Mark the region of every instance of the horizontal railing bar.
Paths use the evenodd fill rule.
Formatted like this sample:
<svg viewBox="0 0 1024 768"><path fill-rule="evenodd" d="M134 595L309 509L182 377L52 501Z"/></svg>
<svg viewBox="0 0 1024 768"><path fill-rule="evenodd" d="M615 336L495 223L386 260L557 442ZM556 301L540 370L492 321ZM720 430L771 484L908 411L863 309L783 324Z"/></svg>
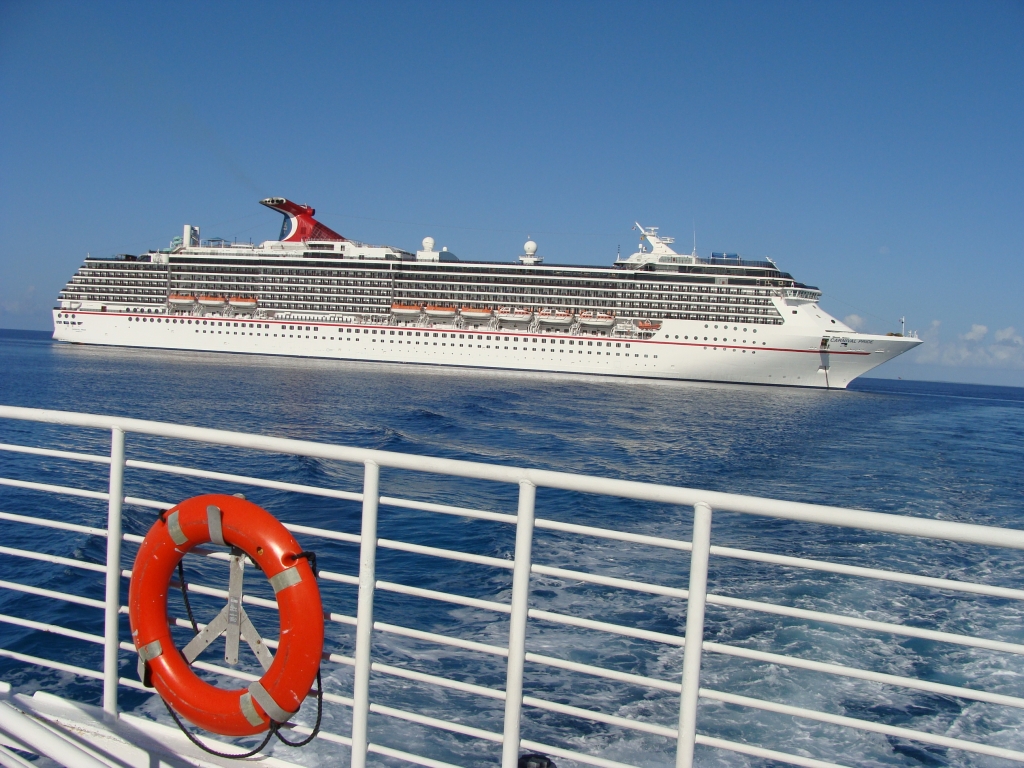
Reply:
<svg viewBox="0 0 1024 768"><path fill-rule="evenodd" d="M564 669L590 675L646 687L651 687L679 694L682 689L681 684L649 677L627 673L587 664L580 663L528 652L524 655L526 661L546 666Z"/></svg>
<svg viewBox="0 0 1024 768"><path fill-rule="evenodd" d="M352 585L358 585L358 577L351 576L346 574L342 574L330 571L326 571L320 570L317 574L319 579Z"/></svg>
<svg viewBox="0 0 1024 768"><path fill-rule="evenodd" d="M517 523L517 516L509 514L488 511L407 499L381 496L379 500L379 505L433 512L462 517L487 520L513 524Z"/></svg>
<svg viewBox="0 0 1024 768"><path fill-rule="evenodd" d="M350 747L351 745L351 738L330 732L322 729L318 731L316 738ZM307 726L290 723L283 727L301 735L308 736L312 734L313 729Z"/></svg>
<svg viewBox="0 0 1024 768"><path fill-rule="evenodd" d="M923 732L908 728L872 722L846 716L822 712L704 688L699 688L699 694L701 698L719 701L730 704L799 717L881 734L948 747L965 751L1024 762L1024 752Z"/></svg>
<svg viewBox="0 0 1024 768"><path fill-rule="evenodd" d="M821 672L837 676L847 677L920 690L951 696L1018 708L1024 708L1024 698L988 692L862 669L751 649L709 642L705 642L701 645L705 651L758 661Z"/></svg>
<svg viewBox="0 0 1024 768"><path fill-rule="evenodd" d="M890 533L973 543L1001 548L1024 549L1024 530L1002 528L904 515L880 513L693 489L535 469L508 467L466 461L325 444L306 441L171 424L130 418L0 405L0 417L107 430L117 428L123 431L265 451L358 463L370 461L380 466L515 484L525 481L538 486L686 506L704 502L714 509L844 527L850 527Z"/></svg>
<svg viewBox="0 0 1024 768"><path fill-rule="evenodd" d="M119 685L121 685L141 691L145 692L152 693L152 689L147 688L140 682L129 678L119 677L118 680Z"/></svg>
<svg viewBox="0 0 1024 768"><path fill-rule="evenodd" d="M320 528L289 523L281 523L291 532L314 536L349 543L359 544L361 539L359 535L329 530Z"/></svg>
<svg viewBox="0 0 1024 768"><path fill-rule="evenodd" d="M134 460L127 460L126 466L182 476L205 478L238 484L295 492L310 495L356 501L362 501L362 494L319 487L272 480L179 466Z"/></svg>
<svg viewBox="0 0 1024 768"><path fill-rule="evenodd" d="M43 491L62 495L66 495L99 500L108 500L109 494L105 492L94 491L64 486L18 480L7 478L0 478L0 485L25 489Z"/></svg>
<svg viewBox="0 0 1024 768"><path fill-rule="evenodd" d="M97 671L44 658L0 648L0 656L10 658L16 661L41 666L95 679L103 680L103 672Z"/></svg>
<svg viewBox="0 0 1024 768"><path fill-rule="evenodd" d="M919 575L895 571L834 563L811 559L800 558L725 547L711 546L710 554L714 555L750 561L761 562L889 581L1010 599L1024 600L1024 590Z"/></svg>
<svg viewBox="0 0 1024 768"><path fill-rule="evenodd" d="M171 503L135 497L127 496L124 499L124 504L129 505L161 510L166 510L171 508L176 505Z"/></svg>
<svg viewBox="0 0 1024 768"><path fill-rule="evenodd" d="M186 584L187 591L208 596L219 597L228 600L228 591L197 584L187 581ZM251 595L243 594L242 599L243 603L274 609L278 608L276 601L257 597ZM177 579L173 579L168 583L171 588L180 589L180 583Z"/></svg>
<svg viewBox="0 0 1024 768"><path fill-rule="evenodd" d="M687 600L688 590L670 587L614 577L610 577L584 572L534 564L530 566L533 573L589 583L678 598Z"/></svg>
<svg viewBox="0 0 1024 768"><path fill-rule="evenodd" d="M25 619L4 614L0 614L0 622L6 623L40 631L47 632L102 645L104 641L103 636L79 631L52 624Z"/></svg>
<svg viewBox="0 0 1024 768"><path fill-rule="evenodd" d="M409 680L435 685L446 688L474 694L479 696L503 701L505 697L505 691L467 683L403 668L374 662L371 666L372 671Z"/></svg>
<svg viewBox="0 0 1024 768"><path fill-rule="evenodd" d="M531 696L523 696L523 704L536 708L634 730L674 739L678 737L677 729L616 716L550 701Z"/></svg>
<svg viewBox="0 0 1024 768"><path fill-rule="evenodd" d="M425 766L425 768L462 768L462 767L431 758L423 757L392 748L372 743L368 743L366 751L398 759L417 765Z"/></svg>
<svg viewBox="0 0 1024 768"><path fill-rule="evenodd" d="M0 580L0 588L10 589L16 591L68 602L90 607L99 608L105 608L105 601L82 597L75 595L37 587L30 586L4 580Z"/></svg>
<svg viewBox="0 0 1024 768"><path fill-rule="evenodd" d="M466 640L381 622L374 622L373 628L378 631L465 649L472 650L499 656L507 657L508 653L507 648Z"/></svg>
<svg viewBox="0 0 1024 768"><path fill-rule="evenodd" d="M327 621L349 625L356 626L357 622L355 617L331 612L325 612L324 616Z"/></svg>
<svg viewBox="0 0 1024 768"><path fill-rule="evenodd" d="M66 459L83 462L98 463L110 465L111 458L107 455L98 455L72 452L12 444L0 443L0 451L4 451Z"/></svg>
<svg viewBox="0 0 1024 768"><path fill-rule="evenodd" d="M648 545L684 551L692 551L692 542L647 535L616 531L609 529L560 522L548 519L537 519L534 527L544 529L590 536L594 537Z"/></svg>
<svg viewBox="0 0 1024 768"><path fill-rule="evenodd" d="M703 745L791 764L808 768L848 768L843 765L807 757L799 756L713 737L696 734L696 743Z"/></svg>
<svg viewBox="0 0 1024 768"><path fill-rule="evenodd" d="M419 724L465 735L500 743L504 739L500 734L451 721L447 721L378 704L371 703L369 706L370 712L408 721Z"/></svg>
<svg viewBox="0 0 1024 768"><path fill-rule="evenodd" d="M0 520L4 520L50 528L106 537L107 533L106 529L87 526L35 517L21 515L12 513L0 512Z"/></svg>
<svg viewBox="0 0 1024 768"><path fill-rule="evenodd" d="M102 565L49 554L0 546L0 554L5 554L16 557L58 564L70 567L97 572L106 572L106 567Z"/></svg>
<svg viewBox="0 0 1024 768"><path fill-rule="evenodd" d="M420 597L461 605L506 613L510 613L511 607L507 604L500 602L468 597L432 590L384 581L376 581L376 588L385 591ZM356 579L348 583L357 583Z"/></svg>
<svg viewBox="0 0 1024 768"><path fill-rule="evenodd" d="M378 539L378 546L383 548L431 556L507 569L512 569L514 565L513 561L458 551L385 539Z"/></svg>
<svg viewBox="0 0 1024 768"><path fill-rule="evenodd" d="M604 632L683 647L686 641L683 637L669 634L618 625L606 622L580 618L552 612L535 609L530 609L528 613L529 617L566 625L598 630Z"/></svg>
<svg viewBox="0 0 1024 768"><path fill-rule="evenodd" d="M556 757L561 757L601 768L639 768L637 766L570 750L525 739L521 739L520 744L523 749L531 750Z"/></svg>
<svg viewBox="0 0 1024 768"><path fill-rule="evenodd" d="M1024 654L1024 645L973 637L940 631L923 629L899 624L889 623L836 614L723 596L709 593L705 601L710 604L750 610L825 623L828 623L925 639L1016 654Z"/></svg>

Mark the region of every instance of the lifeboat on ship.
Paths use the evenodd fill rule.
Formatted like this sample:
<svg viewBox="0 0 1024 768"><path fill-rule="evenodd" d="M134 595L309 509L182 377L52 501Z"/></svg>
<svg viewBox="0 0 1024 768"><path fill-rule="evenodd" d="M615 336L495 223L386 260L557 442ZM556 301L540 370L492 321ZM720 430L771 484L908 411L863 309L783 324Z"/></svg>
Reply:
<svg viewBox="0 0 1024 768"><path fill-rule="evenodd" d="M167 299L167 303L172 306L181 307L193 306L196 302L196 298L190 295L170 294Z"/></svg>
<svg viewBox="0 0 1024 768"><path fill-rule="evenodd" d="M533 311L530 309L521 308L503 307L498 309L497 313L499 321L509 323L528 323L533 317Z"/></svg>
<svg viewBox="0 0 1024 768"><path fill-rule="evenodd" d="M202 295L198 297L198 302L202 307L217 308L224 307L227 302L223 297L219 296Z"/></svg>
<svg viewBox="0 0 1024 768"><path fill-rule="evenodd" d="M460 313L465 320L473 322L486 322L492 317L493 313L491 309L464 306L460 308Z"/></svg>
<svg viewBox="0 0 1024 768"><path fill-rule="evenodd" d="M451 319L455 317L457 311L454 306L426 305L424 309L425 314L432 319Z"/></svg>
<svg viewBox="0 0 1024 768"><path fill-rule="evenodd" d="M398 318L410 319L419 317L424 307L417 305L395 304L391 304L391 314Z"/></svg>
<svg viewBox="0 0 1024 768"><path fill-rule="evenodd" d="M579 317L581 326L596 328L607 328L613 326L616 318L613 314L605 312L587 310L580 313Z"/></svg>
<svg viewBox="0 0 1024 768"><path fill-rule="evenodd" d="M641 320L637 322L637 328L642 331L658 331L661 327L661 322L658 321Z"/></svg>
<svg viewBox="0 0 1024 768"><path fill-rule="evenodd" d="M236 296L229 299L229 305L235 309L251 311L256 309L257 301L255 298L247 297L240 297Z"/></svg>
<svg viewBox="0 0 1024 768"><path fill-rule="evenodd" d="M574 319L573 313L569 311L546 308L541 310L537 314L537 318L540 324L551 326L566 326L571 325Z"/></svg>

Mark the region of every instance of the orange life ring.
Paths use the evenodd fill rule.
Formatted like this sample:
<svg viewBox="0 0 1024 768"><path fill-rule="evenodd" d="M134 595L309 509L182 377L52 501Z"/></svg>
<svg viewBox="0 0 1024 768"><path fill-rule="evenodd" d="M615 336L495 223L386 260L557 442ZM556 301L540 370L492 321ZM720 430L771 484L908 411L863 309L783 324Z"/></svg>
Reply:
<svg viewBox="0 0 1024 768"><path fill-rule="evenodd" d="M185 500L162 515L146 535L135 560L129 591L129 616L133 641L157 691L176 712L206 731L229 736L251 735L268 730L271 720L282 723L297 712L314 683L321 661L324 634L323 609L315 576L297 541L271 513L241 498L227 495L204 495ZM180 560L192 548L209 542L236 547L245 552L269 579L276 592L280 623L279 647L263 677L246 688L224 690L201 680L173 642L168 617L168 585Z"/></svg>

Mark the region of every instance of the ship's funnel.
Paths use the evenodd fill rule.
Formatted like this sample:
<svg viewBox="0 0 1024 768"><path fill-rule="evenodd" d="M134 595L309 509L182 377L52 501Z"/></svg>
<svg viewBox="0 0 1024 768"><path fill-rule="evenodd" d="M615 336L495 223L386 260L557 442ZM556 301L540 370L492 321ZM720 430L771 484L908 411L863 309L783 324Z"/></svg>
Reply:
<svg viewBox="0 0 1024 768"><path fill-rule="evenodd" d="M285 242L300 242L310 240L344 241L344 237L314 219L315 209L309 206L294 203L284 198L269 198L259 201L264 205L280 212L284 215L284 219L279 240Z"/></svg>

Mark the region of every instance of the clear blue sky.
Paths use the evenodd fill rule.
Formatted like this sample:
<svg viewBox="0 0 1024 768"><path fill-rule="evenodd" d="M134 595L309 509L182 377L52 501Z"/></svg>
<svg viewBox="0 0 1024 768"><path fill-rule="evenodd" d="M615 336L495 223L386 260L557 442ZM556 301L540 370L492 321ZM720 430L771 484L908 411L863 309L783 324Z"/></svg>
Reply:
<svg viewBox="0 0 1024 768"><path fill-rule="evenodd" d="M34 3L5 1L0 12L0 327L48 328L48 308L87 252L104 255L165 246L185 222L200 225L205 236L261 240L276 236L280 218L256 202L274 194L314 205L321 220L349 237L413 248L428 234L465 259L513 259L531 234L549 262L605 264L636 249L632 221L659 226L688 249L695 224L698 250L770 256L799 280L823 288L825 308L872 331L898 330L900 314L931 342L879 371L894 376L1024 384L1024 6L1019 2L945 3L475 3Z"/></svg>

